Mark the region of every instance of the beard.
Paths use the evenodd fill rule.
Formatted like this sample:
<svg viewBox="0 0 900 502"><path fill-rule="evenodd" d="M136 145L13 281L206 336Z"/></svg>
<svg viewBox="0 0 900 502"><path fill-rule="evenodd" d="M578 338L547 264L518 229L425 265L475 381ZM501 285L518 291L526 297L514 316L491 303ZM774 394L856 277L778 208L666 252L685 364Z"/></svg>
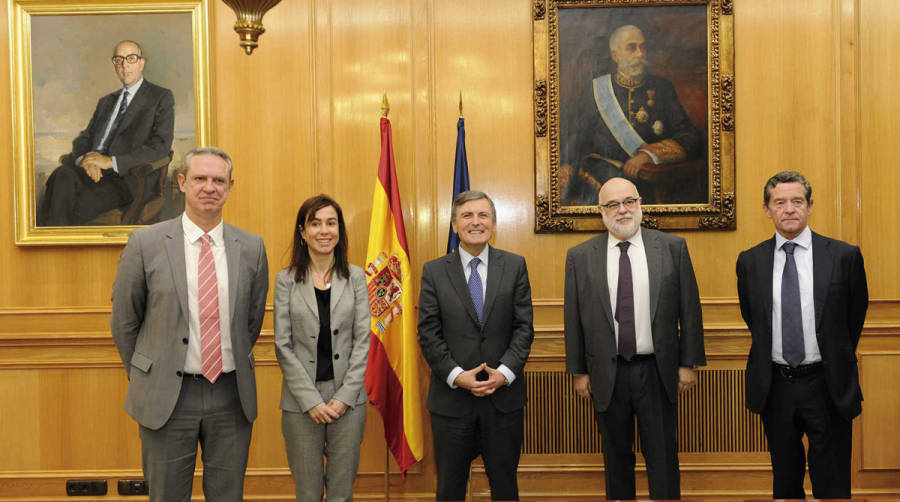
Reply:
<svg viewBox="0 0 900 502"><path fill-rule="evenodd" d="M620 215L618 214L609 216L605 213L602 214L602 219L609 232L615 237L621 240L626 240L635 235L640 225L642 218L642 212L639 205L633 212Z"/></svg>
<svg viewBox="0 0 900 502"><path fill-rule="evenodd" d="M635 58L619 66L619 71L628 77L633 79L641 76L644 74L647 63L646 59L642 57L635 57Z"/></svg>

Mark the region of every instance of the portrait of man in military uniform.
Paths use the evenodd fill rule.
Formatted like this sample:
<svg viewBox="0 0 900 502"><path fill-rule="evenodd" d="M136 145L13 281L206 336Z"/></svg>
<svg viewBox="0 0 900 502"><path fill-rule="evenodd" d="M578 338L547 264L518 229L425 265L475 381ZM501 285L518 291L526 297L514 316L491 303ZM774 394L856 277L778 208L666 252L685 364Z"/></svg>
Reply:
<svg viewBox="0 0 900 502"><path fill-rule="evenodd" d="M636 184L645 204L695 204L708 202L707 139L707 72L705 11L691 6L663 8L632 7L609 9L560 9L560 112L561 202L563 206L593 206L597 204L599 186L612 177L625 177Z"/></svg>

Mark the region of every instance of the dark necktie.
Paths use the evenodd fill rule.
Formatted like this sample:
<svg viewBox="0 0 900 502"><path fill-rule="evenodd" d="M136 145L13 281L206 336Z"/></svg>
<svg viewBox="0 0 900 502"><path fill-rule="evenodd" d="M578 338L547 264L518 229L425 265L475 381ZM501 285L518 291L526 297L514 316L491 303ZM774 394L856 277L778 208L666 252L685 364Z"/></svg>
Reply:
<svg viewBox="0 0 900 502"><path fill-rule="evenodd" d="M480 263L480 259L476 257L470 261L471 273L468 282L468 286L472 301L476 311L479 323L483 322L483 308L484 304L483 299L483 291L481 278L477 268Z"/></svg>
<svg viewBox="0 0 900 502"><path fill-rule="evenodd" d="M121 102L118 111L108 134L105 138L101 149L101 153L107 154L109 146L116 134L117 130L121 123L125 114L128 104L128 96L129 94L127 90L123 90Z"/></svg>
<svg viewBox="0 0 900 502"><path fill-rule="evenodd" d="M636 342L633 285L631 264L627 252L630 242L624 241L617 244L620 249L616 306L615 318L619 325L618 344L618 352L625 360L630 361L636 352Z"/></svg>
<svg viewBox="0 0 900 502"><path fill-rule="evenodd" d="M804 345L802 315L800 300L798 272L794 256L794 252L797 244L787 241L782 247L785 253L785 263L782 276L781 294L782 318L782 351L784 359L793 367L798 367L805 357L805 349Z"/></svg>

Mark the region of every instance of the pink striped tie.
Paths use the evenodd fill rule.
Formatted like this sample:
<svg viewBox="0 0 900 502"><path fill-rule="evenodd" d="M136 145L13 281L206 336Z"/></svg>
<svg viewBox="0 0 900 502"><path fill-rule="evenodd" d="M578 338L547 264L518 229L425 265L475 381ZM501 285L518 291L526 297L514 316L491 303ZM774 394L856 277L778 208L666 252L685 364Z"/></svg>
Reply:
<svg viewBox="0 0 900 502"><path fill-rule="evenodd" d="M213 384L222 373L222 357L217 282L215 264L210 245L211 236L205 233L201 238L201 245L198 270L198 288L202 370L203 376Z"/></svg>

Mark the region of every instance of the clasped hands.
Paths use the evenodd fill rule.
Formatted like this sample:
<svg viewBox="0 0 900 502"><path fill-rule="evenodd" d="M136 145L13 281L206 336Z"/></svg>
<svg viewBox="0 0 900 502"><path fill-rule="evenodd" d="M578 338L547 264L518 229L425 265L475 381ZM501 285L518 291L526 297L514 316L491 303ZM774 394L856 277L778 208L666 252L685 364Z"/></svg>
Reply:
<svg viewBox="0 0 900 502"><path fill-rule="evenodd" d="M308 413L312 419L317 424L331 424L338 420L347 411L348 407L345 403L332 398L327 404L323 402L318 404L309 410Z"/></svg>
<svg viewBox="0 0 900 502"><path fill-rule="evenodd" d="M112 169L113 167L112 158L108 156L92 151L84 155L80 161L79 166L84 169L86 173L95 183L100 181L103 175L102 172L103 169Z"/></svg>
<svg viewBox="0 0 900 502"><path fill-rule="evenodd" d="M504 374L497 369L489 367L486 363L481 363L480 365L469 370L464 371L458 375L454 381L455 385L468 390L477 397L483 397L494 393L495 390L506 384L506 378ZM483 371L488 375L488 380L477 380L477 375Z"/></svg>

